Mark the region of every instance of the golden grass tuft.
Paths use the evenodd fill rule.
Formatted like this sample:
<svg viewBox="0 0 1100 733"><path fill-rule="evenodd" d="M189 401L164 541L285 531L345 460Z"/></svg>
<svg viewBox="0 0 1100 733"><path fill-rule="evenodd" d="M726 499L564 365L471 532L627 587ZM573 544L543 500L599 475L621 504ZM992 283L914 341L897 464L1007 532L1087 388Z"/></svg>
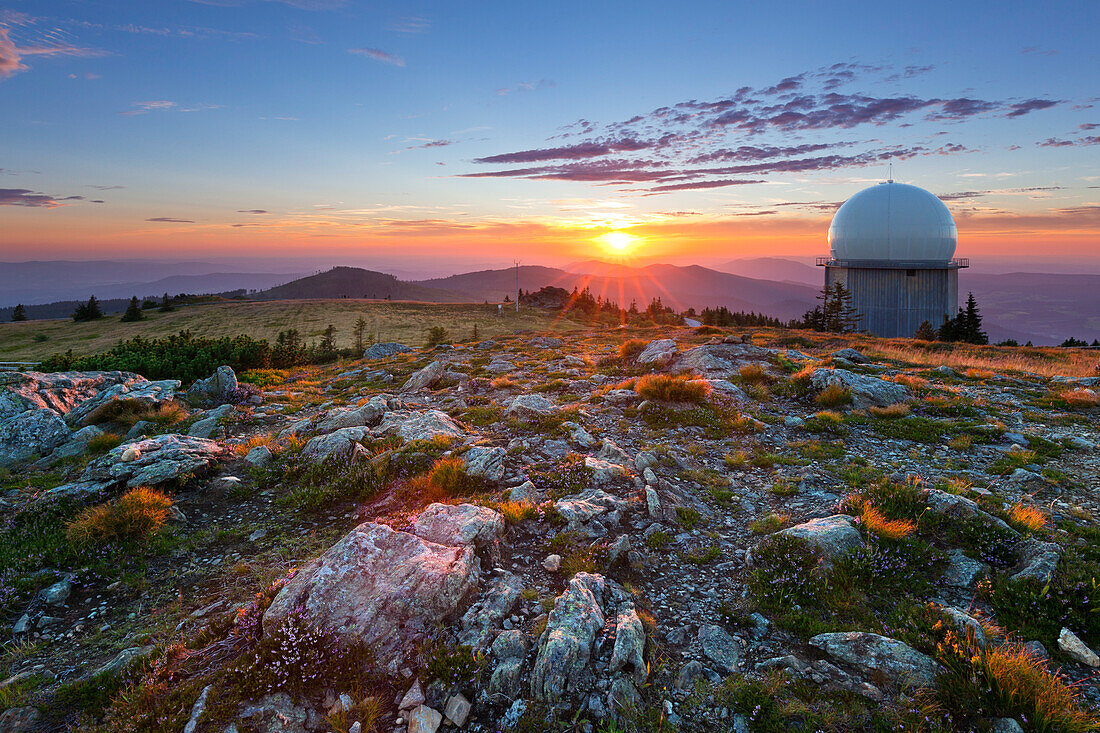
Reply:
<svg viewBox="0 0 1100 733"><path fill-rule="evenodd" d="M929 380L915 375L907 375L903 374L895 377L893 382L904 385L917 392L923 391L929 389Z"/></svg>
<svg viewBox="0 0 1100 733"><path fill-rule="evenodd" d="M844 423L844 416L842 413L832 410L821 410L814 414L814 417L821 421L836 424Z"/></svg>
<svg viewBox="0 0 1100 733"><path fill-rule="evenodd" d="M144 487L138 487L107 503L87 508L74 518L67 527L67 535L72 543L83 546L96 542L110 542L145 539L163 526L173 502L162 492Z"/></svg>
<svg viewBox="0 0 1100 733"><path fill-rule="evenodd" d="M812 375L816 368L811 365L807 365L791 375L790 380L794 385L806 388L810 385Z"/></svg>
<svg viewBox="0 0 1100 733"><path fill-rule="evenodd" d="M648 344L645 340L637 339L632 339L625 342L620 346L619 353L620 357L623 361L632 362L638 357Z"/></svg>
<svg viewBox="0 0 1100 733"><path fill-rule="evenodd" d="M520 389L521 387L520 383L513 379L507 376L499 376L490 381L490 386L496 389Z"/></svg>
<svg viewBox="0 0 1100 733"><path fill-rule="evenodd" d="M740 367L739 374L742 381L747 384L765 384L771 382L773 378L762 365L756 364L745 364Z"/></svg>
<svg viewBox="0 0 1100 733"><path fill-rule="evenodd" d="M885 407L871 406L868 411L875 417L885 419L894 419L906 416L910 413L910 406L905 403L895 403Z"/></svg>
<svg viewBox="0 0 1100 733"><path fill-rule="evenodd" d="M121 398L108 401L100 405L83 420L84 425L107 423L118 423L131 426L140 421L147 421L163 427L173 425L187 418L189 412L181 403L174 401L151 402L147 400L135 398Z"/></svg>
<svg viewBox="0 0 1100 733"><path fill-rule="evenodd" d="M828 408L852 404L852 394L849 388L834 383L829 385L815 397L815 402L820 405Z"/></svg>
<svg viewBox="0 0 1100 733"><path fill-rule="evenodd" d="M899 519L893 520L887 519L879 510L868 503L864 502L861 511L861 523L867 530L881 538L891 540L899 540L909 536L916 530L916 525L913 521Z"/></svg>
<svg viewBox="0 0 1100 733"><path fill-rule="evenodd" d="M948 441L948 444L952 449L961 451L970 449L973 444L973 436L965 434L955 436Z"/></svg>
<svg viewBox="0 0 1100 733"><path fill-rule="evenodd" d="M500 512L508 525L517 525L523 521L536 518L538 514L538 509L536 505L529 501L517 501L507 500L492 505L493 508Z"/></svg>
<svg viewBox="0 0 1100 733"><path fill-rule="evenodd" d="M651 374L638 379L634 390L644 399L666 402L677 402L699 404L705 402L710 389L709 385L705 381L695 379L686 374L677 375L657 374Z"/></svg>
<svg viewBox="0 0 1100 733"><path fill-rule="evenodd" d="M276 451L276 433L266 433L249 437L246 441L236 445L233 449L236 454L240 456L245 456L253 449L257 447L264 446L269 448L274 454Z"/></svg>
<svg viewBox="0 0 1100 733"><path fill-rule="evenodd" d="M1044 512L1037 507L1018 502L1013 505L1009 511L1009 521L1017 530L1032 532L1037 532L1043 529L1047 526L1047 518Z"/></svg>
<svg viewBox="0 0 1100 733"><path fill-rule="evenodd" d="M1100 407L1100 395L1091 389L1081 388L1077 388L1062 393L1059 395L1070 407L1079 408L1093 408Z"/></svg>
<svg viewBox="0 0 1100 733"><path fill-rule="evenodd" d="M88 452L97 453L105 452L119 445L123 441L124 437L116 433L105 432L97 435L90 440L87 445Z"/></svg>
<svg viewBox="0 0 1100 733"><path fill-rule="evenodd" d="M965 375L966 376L971 379L982 380L990 379L995 376L995 372L989 369L973 368L966 370Z"/></svg>

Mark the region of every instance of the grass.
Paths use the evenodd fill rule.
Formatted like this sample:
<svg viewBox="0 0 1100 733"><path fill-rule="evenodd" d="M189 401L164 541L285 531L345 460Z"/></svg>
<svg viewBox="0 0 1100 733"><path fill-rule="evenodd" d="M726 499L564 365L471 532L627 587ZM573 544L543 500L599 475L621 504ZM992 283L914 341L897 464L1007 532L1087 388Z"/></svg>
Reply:
<svg viewBox="0 0 1100 733"><path fill-rule="evenodd" d="M638 357L648 344L647 341L640 339L632 339L625 342L620 346L619 353L620 358L625 362L632 362Z"/></svg>
<svg viewBox="0 0 1100 733"><path fill-rule="evenodd" d="M147 312L145 321L121 324L114 318L75 324L71 319L38 320L0 324L0 341L5 360L36 361L70 349L78 356L109 350L120 339L141 336L147 338L165 337L187 330L213 338L243 334L274 342L280 331L296 328L306 340L317 340L328 324L335 326L337 346L344 349L354 343L353 329L360 316L368 323L367 331L381 341L397 341L414 347L423 345L431 326L442 326L452 334L468 334L476 323L481 339L513 334L517 330L562 332L576 328L576 324L566 318L557 318L535 309L505 309L499 314L495 304L444 304L356 299L319 299L257 302L216 302L183 306L170 313ZM35 340L35 335L45 335L49 339L43 343Z"/></svg>
<svg viewBox="0 0 1100 733"><path fill-rule="evenodd" d="M1092 390L1083 388L1079 388L1063 392L1058 395L1069 407L1080 409L1087 409L1100 407L1100 396Z"/></svg>
<svg viewBox="0 0 1100 733"><path fill-rule="evenodd" d="M740 367L739 372L740 380L743 384L750 385L757 385L766 384L773 381L773 377L768 373L764 367L758 364L745 364Z"/></svg>
<svg viewBox="0 0 1100 733"><path fill-rule="evenodd" d="M749 523L749 530L758 535L771 534L783 528L789 523L790 519L789 515L778 513L771 513Z"/></svg>
<svg viewBox="0 0 1100 733"><path fill-rule="evenodd" d="M81 547L96 542L113 542L145 539L163 526L172 503L170 497L159 491L142 487L138 487L107 503L87 508L77 515L67 527L67 533L70 540Z"/></svg>
<svg viewBox="0 0 1100 733"><path fill-rule="evenodd" d="M709 386L705 381L696 379L686 374L677 375L657 374L650 374L639 379L635 386L635 391L644 399L670 402L700 404L705 403L710 390Z"/></svg>
<svg viewBox="0 0 1100 733"><path fill-rule="evenodd" d="M124 437L116 433L104 432L93 437L87 444L88 451L93 454L104 453L117 446L123 441Z"/></svg>
<svg viewBox="0 0 1100 733"><path fill-rule="evenodd" d="M894 419L907 416L910 411L909 405L904 403L895 403L885 407L871 406L868 411L875 417L883 419Z"/></svg>
<svg viewBox="0 0 1100 733"><path fill-rule="evenodd" d="M851 404L853 400L851 390L838 384L830 384L814 398L815 402L819 405L826 408L831 408L843 406Z"/></svg>
<svg viewBox="0 0 1100 733"><path fill-rule="evenodd" d="M181 403L174 401L152 402L136 398L112 399L102 404L90 413L84 420L84 424L120 423L124 425L131 426L140 421L145 421L153 423L160 427L165 428L187 419L188 411Z"/></svg>
<svg viewBox="0 0 1100 733"><path fill-rule="evenodd" d="M883 539L898 540L910 536L916 529L916 522L905 519L888 519L876 508L869 503L864 502L860 516L861 526L868 531Z"/></svg>
<svg viewBox="0 0 1100 733"><path fill-rule="evenodd" d="M1044 512L1037 507L1017 502L1009 511L1009 524L1021 532L1039 532L1047 527L1047 518Z"/></svg>

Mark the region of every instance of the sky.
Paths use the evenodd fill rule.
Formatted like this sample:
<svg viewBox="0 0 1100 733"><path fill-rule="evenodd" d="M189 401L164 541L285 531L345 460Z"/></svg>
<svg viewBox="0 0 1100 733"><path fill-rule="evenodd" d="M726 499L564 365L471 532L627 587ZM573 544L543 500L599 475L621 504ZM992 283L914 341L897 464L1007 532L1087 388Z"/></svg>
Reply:
<svg viewBox="0 0 1100 733"><path fill-rule="evenodd" d="M933 191L949 204L960 230L957 254L971 259L1038 256L1100 270L1100 2L676 2L366 2L355 0L0 0L0 260L235 257L400 262L432 269L511 263L559 264L596 257L686 263L753 257L826 254L828 219L846 197L889 176Z"/></svg>

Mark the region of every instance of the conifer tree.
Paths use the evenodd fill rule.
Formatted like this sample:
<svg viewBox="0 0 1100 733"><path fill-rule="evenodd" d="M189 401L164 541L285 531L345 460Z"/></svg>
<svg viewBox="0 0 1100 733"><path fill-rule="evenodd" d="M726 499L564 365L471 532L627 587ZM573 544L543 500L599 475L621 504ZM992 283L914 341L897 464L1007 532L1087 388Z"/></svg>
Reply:
<svg viewBox="0 0 1100 733"><path fill-rule="evenodd" d="M86 302L77 306L72 315L73 320L76 322L95 320L104 317L98 302L94 295Z"/></svg>
<svg viewBox="0 0 1100 733"><path fill-rule="evenodd" d="M174 310L174 307L172 306L167 292L164 293L160 307L158 309L159 312L170 312Z"/></svg>
<svg viewBox="0 0 1100 733"><path fill-rule="evenodd" d="M356 322L353 331L356 341L356 350L360 352L364 351L364 341L367 325L366 321L361 317L359 317Z"/></svg>
<svg viewBox="0 0 1100 733"><path fill-rule="evenodd" d="M965 310L960 312L962 319L962 340L974 344L988 344L988 335L981 329L982 319L976 301L972 292L969 292Z"/></svg>
<svg viewBox="0 0 1100 733"><path fill-rule="evenodd" d="M26 321L28 320L25 310L25 306L22 304L17 304L13 310L11 319L13 322Z"/></svg>
<svg viewBox="0 0 1100 733"><path fill-rule="evenodd" d="M121 318L121 322L132 322L139 321L144 319L140 304L136 296L133 295L124 314Z"/></svg>
<svg viewBox="0 0 1100 733"><path fill-rule="evenodd" d="M930 341L934 341L938 338L936 332L929 321L925 320L920 325L914 335L915 340Z"/></svg>

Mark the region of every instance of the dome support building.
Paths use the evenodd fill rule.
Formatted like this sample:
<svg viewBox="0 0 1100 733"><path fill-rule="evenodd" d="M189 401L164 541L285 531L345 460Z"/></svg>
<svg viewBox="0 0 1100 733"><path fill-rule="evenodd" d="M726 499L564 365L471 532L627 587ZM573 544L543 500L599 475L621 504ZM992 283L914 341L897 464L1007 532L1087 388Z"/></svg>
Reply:
<svg viewBox="0 0 1100 733"><path fill-rule="evenodd" d="M956 314L958 306L958 269L968 267L968 260L953 258L957 242L956 226L948 208L935 196L922 188L890 181L862 190L849 199L836 211L829 230L830 256L818 258L817 265L825 267L825 284L843 283L851 294L851 305L859 315L858 330L880 337L912 337L922 322L927 321L935 328Z"/></svg>

